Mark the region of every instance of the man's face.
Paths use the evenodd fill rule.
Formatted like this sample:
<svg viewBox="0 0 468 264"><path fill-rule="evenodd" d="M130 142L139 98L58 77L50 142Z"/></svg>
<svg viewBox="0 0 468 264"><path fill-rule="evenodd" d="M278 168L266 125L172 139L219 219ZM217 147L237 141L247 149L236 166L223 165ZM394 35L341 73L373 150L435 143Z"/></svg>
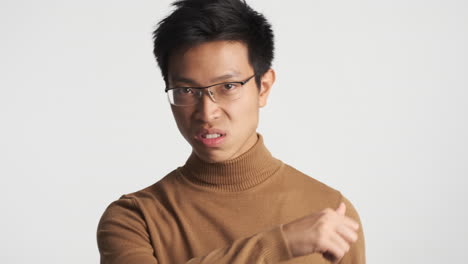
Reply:
<svg viewBox="0 0 468 264"><path fill-rule="evenodd" d="M269 70L262 78L260 92L254 78L244 84L240 98L229 102L217 103L210 98L206 90L198 104L190 106L171 106L174 117L180 132L192 147L197 156L208 162L218 162L232 159L242 154L255 144L257 139L256 130L258 124L259 108L265 106L271 86L274 81L274 70ZM169 87L202 87L222 82L243 81L255 73L248 60L248 51L246 45L240 42L214 41L198 45L173 55L169 59L169 69L168 74Z"/></svg>

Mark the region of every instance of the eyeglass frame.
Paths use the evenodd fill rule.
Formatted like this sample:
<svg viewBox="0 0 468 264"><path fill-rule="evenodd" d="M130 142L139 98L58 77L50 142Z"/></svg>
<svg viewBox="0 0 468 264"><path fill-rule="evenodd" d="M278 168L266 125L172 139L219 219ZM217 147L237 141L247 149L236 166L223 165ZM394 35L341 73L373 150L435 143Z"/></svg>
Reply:
<svg viewBox="0 0 468 264"><path fill-rule="evenodd" d="M228 84L232 83L236 84L240 84L242 87L254 77L256 76L255 72L254 74L243 81L231 81L218 83L207 86L201 87L194 87L184 86L168 88L167 86L165 89L165 93L166 93L170 90L178 89L183 88L188 89L192 89L201 90L206 89L211 87L220 85L224 84ZM216 103L216 101L213 96L211 90L209 90L209 92L210 98L212 98ZM171 103L172 105L177 106L187 106L185 105L175 105ZM199 99L201 98L200 96Z"/></svg>

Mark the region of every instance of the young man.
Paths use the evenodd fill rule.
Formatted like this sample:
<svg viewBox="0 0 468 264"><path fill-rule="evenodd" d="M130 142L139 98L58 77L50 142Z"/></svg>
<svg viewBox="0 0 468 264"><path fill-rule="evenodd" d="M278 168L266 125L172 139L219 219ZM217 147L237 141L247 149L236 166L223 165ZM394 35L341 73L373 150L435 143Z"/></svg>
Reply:
<svg viewBox="0 0 468 264"><path fill-rule="evenodd" d="M175 3L176 10L161 22L154 34L154 52L166 83L166 90L175 120L179 130L193 150L185 165L176 169L151 186L137 192L123 196L106 209L98 226L97 237L102 263L122 264L127 263L151 264L196 263L326 263L365 264L364 238L359 216L350 202L337 191L272 157L263 142L262 136L256 132L260 107L265 106L275 79L275 73L271 67L274 47L271 26L262 15L253 10L242 0L182 0Z"/></svg>

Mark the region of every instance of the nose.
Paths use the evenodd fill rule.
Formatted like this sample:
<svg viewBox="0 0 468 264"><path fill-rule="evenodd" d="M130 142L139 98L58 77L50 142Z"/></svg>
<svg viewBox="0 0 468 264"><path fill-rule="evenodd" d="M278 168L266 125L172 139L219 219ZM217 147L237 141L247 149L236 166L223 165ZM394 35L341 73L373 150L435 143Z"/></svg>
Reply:
<svg viewBox="0 0 468 264"><path fill-rule="evenodd" d="M215 120L219 118L221 112L219 108L219 106L216 102L213 92L212 92L209 88L205 90L204 89L199 102L198 101L196 112L196 117L204 122L209 122Z"/></svg>

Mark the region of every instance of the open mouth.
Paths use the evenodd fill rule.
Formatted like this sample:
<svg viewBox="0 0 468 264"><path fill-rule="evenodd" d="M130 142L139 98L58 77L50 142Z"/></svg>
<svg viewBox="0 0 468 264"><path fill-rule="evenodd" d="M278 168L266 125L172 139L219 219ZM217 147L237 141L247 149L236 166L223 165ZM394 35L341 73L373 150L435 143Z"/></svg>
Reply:
<svg viewBox="0 0 468 264"><path fill-rule="evenodd" d="M201 137L205 139L213 139L218 138L224 136L224 134L214 133L210 134L202 134Z"/></svg>
<svg viewBox="0 0 468 264"><path fill-rule="evenodd" d="M224 133L221 131L203 131L196 137L198 141L202 143L204 145L209 147L213 147L220 146L223 141L224 141L226 137L226 133Z"/></svg>

